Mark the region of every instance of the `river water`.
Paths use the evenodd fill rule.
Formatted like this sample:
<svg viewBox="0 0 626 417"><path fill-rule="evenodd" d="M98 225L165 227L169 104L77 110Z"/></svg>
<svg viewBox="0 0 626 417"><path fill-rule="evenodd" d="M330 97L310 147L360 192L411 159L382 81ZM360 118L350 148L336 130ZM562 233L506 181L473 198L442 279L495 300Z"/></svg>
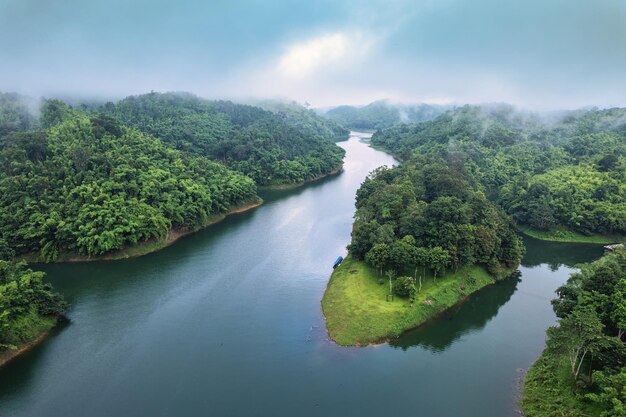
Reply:
<svg viewBox="0 0 626 417"><path fill-rule="evenodd" d="M529 367L543 349L546 328L556 322L550 304L555 289L565 281L576 263L592 260L602 253L597 246L556 244L527 240L527 251L518 276L483 290L449 313L389 344L363 348L340 348L327 339L320 302L336 256L344 254L350 235L356 190L370 170L395 163L391 157L370 147L355 135L340 145L347 150L344 173L296 190L268 193L265 204L258 209L229 217L226 221L187 237L157 253L126 261L41 266L48 279L71 302L70 322L37 347L0 370L0 416L85 416L133 417L138 416L344 416L503 417L514 416L520 370Z"/></svg>

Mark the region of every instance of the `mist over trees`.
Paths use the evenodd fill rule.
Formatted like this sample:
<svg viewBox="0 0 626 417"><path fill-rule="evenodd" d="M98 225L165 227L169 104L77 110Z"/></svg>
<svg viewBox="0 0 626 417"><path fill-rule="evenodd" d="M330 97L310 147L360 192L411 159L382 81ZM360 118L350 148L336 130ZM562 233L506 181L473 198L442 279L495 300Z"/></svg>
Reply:
<svg viewBox="0 0 626 417"><path fill-rule="evenodd" d="M347 138L349 132L334 123L326 120L301 107L274 104L275 113L255 106L236 104L226 101L210 101L185 93L151 93L143 95L129 97L116 103L108 103L92 110L96 113L103 112L121 123L157 137L170 146L184 152L209 158L220 162L232 169L243 173L260 185L269 185L299 183L327 173L339 167L343 161L344 150L332 144L334 140Z"/></svg>
<svg viewBox="0 0 626 417"><path fill-rule="evenodd" d="M626 234L626 109L599 110L595 109L565 113L548 118L537 114L519 112L507 105L489 106L465 106L442 115L434 120L415 124L404 124L375 133L371 142L403 158L409 158L413 155L432 155L454 160L465 167L473 182L491 200L503 207L518 223L543 231L571 230L584 234Z"/></svg>
<svg viewBox="0 0 626 417"><path fill-rule="evenodd" d="M340 124L346 127L354 129L376 130L390 127L402 123L414 123L433 119L441 114L450 108L450 106L444 106L424 104L409 105L395 104L385 100L379 100L364 106L352 106L344 105L335 107L325 111L319 111L323 116Z"/></svg>
<svg viewBox="0 0 626 417"><path fill-rule="evenodd" d="M2 95L2 134L0 139L0 235L18 255L31 254L42 260L53 260L63 253L96 256L148 241L165 239L171 229L191 230L202 226L214 216L238 206L258 201L257 185L289 184L302 182L328 173L341 166L344 151L331 141L347 133L344 129L294 105L282 109L282 113L273 113L257 107L204 100L188 94L165 94L151 93L100 106L83 106L78 110L58 100L46 100L41 103L41 113L36 117L23 103L25 99L15 95ZM315 135L313 122L328 128Z"/></svg>

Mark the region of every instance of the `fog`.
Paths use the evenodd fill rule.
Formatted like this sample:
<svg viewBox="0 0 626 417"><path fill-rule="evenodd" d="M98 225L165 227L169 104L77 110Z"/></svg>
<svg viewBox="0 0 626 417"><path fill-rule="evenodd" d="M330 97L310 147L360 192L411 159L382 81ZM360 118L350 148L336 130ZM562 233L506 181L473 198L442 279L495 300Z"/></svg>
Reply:
<svg viewBox="0 0 626 417"><path fill-rule="evenodd" d="M579 108L585 106L626 106L626 2L619 0L533 0L509 2L494 0L351 1L343 0L300 1L152 0L125 1L67 0L0 0L0 90L36 96L56 96L105 100L151 91L189 91L208 98L226 98L240 101L279 97L309 103L316 107L344 104L363 104L383 98L406 103L424 102L443 104L506 102L524 108L543 110Z"/></svg>

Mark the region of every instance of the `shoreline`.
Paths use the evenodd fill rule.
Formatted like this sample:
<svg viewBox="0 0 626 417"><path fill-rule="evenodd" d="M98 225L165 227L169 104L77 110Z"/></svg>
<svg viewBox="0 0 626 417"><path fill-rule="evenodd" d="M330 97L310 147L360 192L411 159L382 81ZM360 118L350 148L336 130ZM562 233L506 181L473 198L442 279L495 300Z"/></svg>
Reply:
<svg viewBox="0 0 626 417"><path fill-rule="evenodd" d="M559 230L544 232L535 230L528 227L529 226L518 225L517 228L519 233L532 238L544 241L563 243L580 243L604 245L609 244L626 242L626 237L624 236L595 234L588 236L576 232L564 230Z"/></svg>
<svg viewBox="0 0 626 417"><path fill-rule="evenodd" d="M172 245L181 238L223 221L227 216L235 214L242 213L260 206L265 202L258 196L256 201L246 203L236 206L225 212L212 215L205 223L199 226L188 230L184 230L177 228L170 229L166 237L160 240L153 240L141 242L131 246L122 248L102 255L93 256L70 253L61 253L57 259L49 261L42 261L37 254L26 254L15 257L16 260L23 260L29 263L84 263L102 261L112 261L136 258L157 252ZM338 167L327 173L319 175L304 182L291 184L268 186L257 186L258 191L285 190L289 190L301 187L330 176L340 174L343 170L343 161Z"/></svg>
<svg viewBox="0 0 626 417"><path fill-rule="evenodd" d="M330 277L321 302L328 337L337 345L347 347L362 347L382 345L400 337L405 333L420 327L436 319L449 310L465 302L473 295L483 289L510 277L517 268L509 268L503 271L496 277L489 275L483 267L476 265L464 268L453 274L449 273L438 279L438 283L433 285L429 282L413 304L407 299L397 297L393 302L387 302L382 294L389 287L376 283L370 267L361 262L352 260L348 258ZM355 292L351 294L345 285Z"/></svg>
<svg viewBox="0 0 626 417"><path fill-rule="evenodd" d="M61 254L56 260L45 262L41 261L37 255L25 255L19 256L15 259L24 260L30 263L83 263L101 261L112 261L136 258L157 252L172 245L181 238L223 221L229 215L241 213L258 207L263 204L263 200L259 198L254 202L244 203L225 212L213 215L203 224L188 230L184 230L176 228L172 228L164 239L156 241L146 241L102 255L95 256L81 255L70 253Z"/></svg>
<svg viewBox="0 0 626 417"><path fill-rule="evenodd" d="M7 350L0 353L0 370L7 364L16 358L27 352L33 348L41 343L54 333L58 327L60 322L60 318L57 318L50 328L42 332L36 337L30 341L25 343L21 345L16 349Z"/></svg>
<svg viewBox="0 0 626 417"><path fill-rule="evenodd" d="M343 161L338 167L324 174L321 174L303 182L288 184L266 185L257 187L259 191L279 191L290 190L298 188L320 180L327 177L339 174L343 171Z"/></svg>

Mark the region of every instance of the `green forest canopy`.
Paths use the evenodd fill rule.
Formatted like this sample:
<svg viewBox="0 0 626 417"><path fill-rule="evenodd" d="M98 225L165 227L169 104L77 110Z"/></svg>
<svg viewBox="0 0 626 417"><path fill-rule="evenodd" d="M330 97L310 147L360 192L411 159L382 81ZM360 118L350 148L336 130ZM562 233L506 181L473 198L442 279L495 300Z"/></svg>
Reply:
<svg viewBox="0 0 626 417"><path fill-rule="evenodd" d="M507 105L466 106L447 113L431 121L407 125L401 125L375 133L371 142L403 158L409 158L414 154L438 156L461 164L473 182L493 201L497 203L518 222L538 230L566 229L586 234L626 235L626 109L590 110L571 112L550 117L520 112Z"/></svg>
<svg viewBox="0 0 626 417"><path fill-rule="evenodd" d="M266 185L300 183L327 173L339 167L345 152L331 141L347 138L349 132L333 122L317 116L311 111L295 105L267 103L275 112L252 106L223 101L210 101L185 93L150 93L143 95L129 97L116 103L108 103L93 110L103 112L123 124L154 136L180 151L202 156L219 162L250 177L259 185Z"/></svg>
<svg viewBox="0 0 626 417"><path fill-rule="evenodd" d="M42 102L40 118L33 117L21 96L2 95L4 133L0 140L0 238L5 239L18 255L34 253L44 260L54 260L62 253L74 253L91 256L100 255L145 241L164 239L172 227L187 230L202 226L214 215L226 212L231 208L257 200L257 185L298 183L327 173L341 165L344 151L326 137L312 135L304 127L308 122L322 120L307 111L294 112L287 118L255 107L203 100L191 95L151 93L98 107L90 106L77 110L56 99ZM306 119L298 127L298 114L307 115ZM328 136L346 132L341 129L326 132Z"/></svg>

